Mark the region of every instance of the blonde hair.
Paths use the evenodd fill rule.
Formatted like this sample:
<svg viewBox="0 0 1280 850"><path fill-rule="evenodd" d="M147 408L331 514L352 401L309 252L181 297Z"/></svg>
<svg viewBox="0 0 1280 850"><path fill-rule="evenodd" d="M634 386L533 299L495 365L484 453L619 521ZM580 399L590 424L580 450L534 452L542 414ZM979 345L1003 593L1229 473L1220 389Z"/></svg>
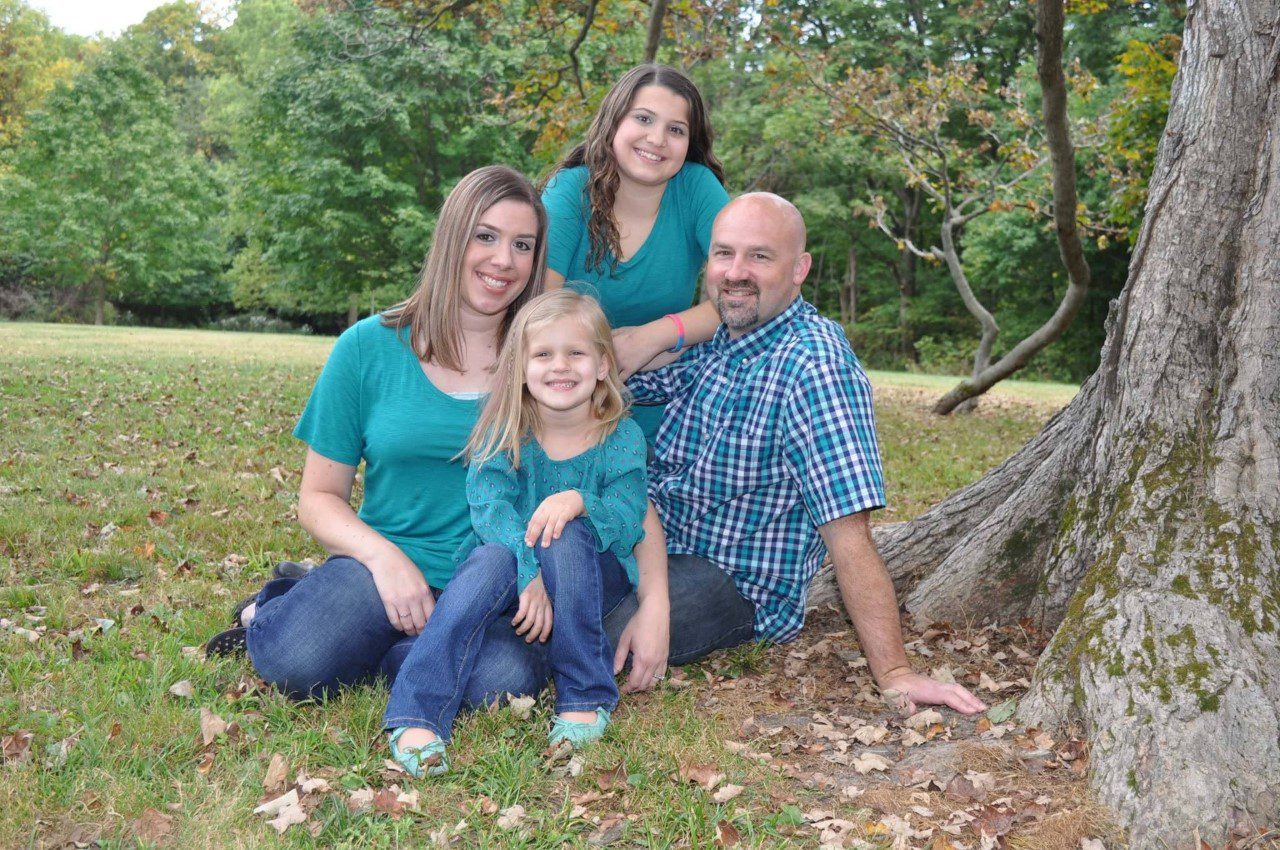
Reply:
<svg viewBox="0 0 1280 850"><path fill-rule="evenodd" d="M561 289L541 294L528 302L512 323L498 358L493 389L463 451L475 463L484 463L503 451L509 454L513 468L519 468L521 445L538 435L541 425L536 404L526 385L526 365L530 335L567 316L580 319L608 368L604 379L598 382L590 398L596 446L611 435L628 410L625 391L618 372L610 327L597 300L569 289Z"/></svg>
<svg viewBox="0 0 1280 850"><path fill-rule="evenodd" d="M612 216L620 180L618 166L612 148L617 129L630 109L638 91L645 86L660 86L683 98L689 106L689 137L685 161L705 165L723 186L725 179L723 167L712 152L713 134L708 112L697 86L686 74L672 67L645 63L629 70L613 85L602 101L586 133L585 141L575 147L553 172L582 165L588 168L587 194L590 208L588 223L589 249L585 268L603 272L608 259L610 275L616 271L617 257L622 253L620 235Z"/></svg>
<svg viewBox="0 0 1280 850"><path fill-rule="evenodd" d="M546 262L547 215L535 187L527 177L510 167L494 165L481 168L467 174L448 195L439 213L434 235L413 293L407 300L383 312L383 324L400 330L408 325L411 345L418 357L454 371L463 371L459 316L467 273L464 264L466 251L481 218L491 207L503 201L512 200L527 204L535 213L537 227L532 273L524 289L508 308L498 333L499 340L506 333L519 308L542 292Z"/></svg>

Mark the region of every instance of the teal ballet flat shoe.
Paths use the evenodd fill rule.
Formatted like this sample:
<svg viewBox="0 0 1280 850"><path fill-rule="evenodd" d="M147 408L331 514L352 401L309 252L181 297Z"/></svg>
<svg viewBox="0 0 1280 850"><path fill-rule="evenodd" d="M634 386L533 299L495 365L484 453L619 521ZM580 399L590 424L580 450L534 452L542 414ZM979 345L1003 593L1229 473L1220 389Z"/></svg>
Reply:
<svg viewBox="0 0 1280 850"><path fill-rule="evenodd" d="M592 722L569 721L556 716L549 737L549 743L553 746L562 741L566 741L576 748L581 747L599 739L603 736L610 721L610 712L602 707L596 710L596 720Z"/></svg>
<svg viewBox="0 0 1280 850"><path fill-rule="evenodd" d="M446 773L449 769L445 743L438 738L420 746L401 749L398 743L400 738L409 727L398 727L390 735L388 741L392 758L414 778L421 778L425 775L437 776Z"/></svg>

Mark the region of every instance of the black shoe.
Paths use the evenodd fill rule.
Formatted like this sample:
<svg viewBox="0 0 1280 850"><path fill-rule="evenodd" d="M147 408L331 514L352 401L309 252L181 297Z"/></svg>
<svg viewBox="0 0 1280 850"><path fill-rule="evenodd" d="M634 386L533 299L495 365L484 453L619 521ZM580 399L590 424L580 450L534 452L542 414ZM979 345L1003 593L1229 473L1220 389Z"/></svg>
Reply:
<svg viewBox="0 0 1280 850"><path fill-rule="evenodd" d="M206 659L213 660L220 657L237 656L245 654L247 650L246 641L247 630L242 627L237 627L219 633L209 640L205 647Z"/></svg>
<svg viewBox="0 0 1280 850"><path fill-rule="evenodd" d="M244 610L251 605L255 604L258 598L258 594L256 593L239 602L233 610L231 621L232 627L243 627L241 616Z"/></svg>
<svg viewBox="0 0 1280 850"><path fill-rule="evenodd" d="M290 561L282 561L275 564L272 570L273 577L277 579L288 578L299 579L304 577L315 568L313 565Z"/></svg>

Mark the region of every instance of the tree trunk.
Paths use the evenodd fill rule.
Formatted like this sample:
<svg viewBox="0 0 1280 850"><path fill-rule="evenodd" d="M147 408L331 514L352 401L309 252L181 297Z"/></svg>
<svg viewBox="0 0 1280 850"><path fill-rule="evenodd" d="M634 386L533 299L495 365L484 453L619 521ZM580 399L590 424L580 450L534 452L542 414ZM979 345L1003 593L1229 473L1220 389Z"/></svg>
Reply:
<svg viewBox="0 0 1280 850"><path fill-rule="evenodd" d="M662 34L665 15L667 10L668 0L653 0L648 24L643 63L651 63L655 61Z"/></svg>
<svg viewBox="0 0 1280 850"><path fill-rule="evenodd" d="M106 282L104 277L98 275L91 283L91 288L94 306L94 324L101 327L105 322L105 300Z"/></svg>
<svg viewBox="0 0 1280 850"><path fill-rule="evenodd" d="M347 327L354 325L359 319L359 293L352 292L349 296L347 317L346 322Z"/></svg>
<svg viewBox="0 0 1280 850"><path fill-rule="evenodd" d="M918 257L913 251L901 251L894 272L899 294L898 313L899 354L905 362L918 363L919 356L915 348L915 336L910 320L910 306L917 293ZM918 188L902 188L896 190L902 209L901 229L904 239L915 241L924 193Z"/></svg>
<svg viewBox="0 0 1280 850"><path fill-rule="evenodd" d="M1036 439L996 470L914 521L882 529L876 538L900 588L914 583L905 605L926 619L1032 618L1055 631L1019 713L1027 723L1083 722L1094 742L1090 779L1128 827L1134 850L1188 846L1196 829L1204 840L1220 846L1231 829L1275 824L1280 796L1280 258L1280 181L1273 179L1280 160L1280 3L1275 0L1201 0L1189 9L1182 58L1128 280L1111 313L1100 369Z"/></svg>
<svg viewBox="0 0 1280 850"><path fill-rule="evenodd" d="M856 320L857 308L857 252L856 243L851 243L849 250L845 278L840 287L839 294L841 325L847 328L851 327Z"/></svg>

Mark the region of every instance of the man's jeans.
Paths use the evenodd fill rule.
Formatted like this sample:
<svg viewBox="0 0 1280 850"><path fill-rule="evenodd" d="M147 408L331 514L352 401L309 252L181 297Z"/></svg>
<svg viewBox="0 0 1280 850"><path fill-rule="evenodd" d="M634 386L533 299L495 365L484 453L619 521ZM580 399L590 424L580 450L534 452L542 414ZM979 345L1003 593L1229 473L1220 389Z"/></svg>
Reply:
<svg viewBox="0 0 1280 850"><path fill-rule="evenodd" d="M336 555L301 579L279 579L268 582L259 594L257 610L247 632L248 654L259 676L294 698L325 697L337 689L382 676L392 683L417 640L391 627L370 572L358 560ZM731 578L708 560L693 555L672 555L669 559L669 588L671 612L670 664L679 666L696 660L715 650L745 643L753 638L754 606L739 594ZM538 695L551 675L545 643L526 643L510 624L510 617L500 617L485 630L483 646L463 692L462 706L474 707L490 703L506 694ZM606 605L603 626L610 646L614 647L639 605L635 593L630 592L611 611Z"/></svg>
<svg viewBox="0 0 1280 850"><path fill-rule="evenodd" d="M489 543L475 549L453 577L395 681L382 725L388 730L403 726L426 728L448 742L454 720L463 700L463 688L484 649L488 627L497 620L510 621L518 609L516 557L506 546ZM543 582L552 605L553 626L546 650L556 688L556 712L614 710L619 696L613 674L613 653L602 628L602 611L614 609L631 590L625 571L612 553L598 553L593 531L584 520L571 520L549 547L535 547Z"/></svg>

